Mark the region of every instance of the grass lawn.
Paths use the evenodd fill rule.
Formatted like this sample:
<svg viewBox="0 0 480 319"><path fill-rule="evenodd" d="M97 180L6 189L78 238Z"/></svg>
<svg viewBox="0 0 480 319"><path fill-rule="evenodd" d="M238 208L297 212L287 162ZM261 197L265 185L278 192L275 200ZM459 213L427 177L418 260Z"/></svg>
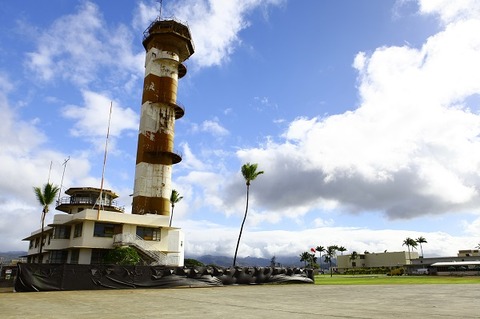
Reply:
<svg viewBox="0 0 480 319"><path fill-rule="evenodd" d="M480 276L466 276L462 277L458 276L397 276L375 275L335 275L331 278L329 274L323 275L315 275L315 285L384 285L415 284L480 284Z"/></svg>

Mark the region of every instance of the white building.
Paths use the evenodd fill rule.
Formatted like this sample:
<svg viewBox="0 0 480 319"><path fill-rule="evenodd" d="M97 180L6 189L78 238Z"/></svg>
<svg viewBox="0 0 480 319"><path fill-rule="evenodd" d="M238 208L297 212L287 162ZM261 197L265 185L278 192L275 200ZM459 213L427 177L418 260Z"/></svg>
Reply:
<svg viewBox="0 0 480 319"><path fill-rule="evenodd" d="M85 264L102 263L106 254L117 246L130 246L136 249L146 264L177 266L183 266L184 258L184 234L179 228L169 227L169 216L152 214L138 215L124 213L123 209L117 206L114 199L118 197L115 193L109 190L102 190L102 201L99 200L101 190L97 188L70 188L65 193L70 196L58 200L56 209L65 213L55 214L53 222L44 228L42 253L40 254L41 229L32 232L30 236L23 239L30 242L28 253L28 262Z"/></svg>

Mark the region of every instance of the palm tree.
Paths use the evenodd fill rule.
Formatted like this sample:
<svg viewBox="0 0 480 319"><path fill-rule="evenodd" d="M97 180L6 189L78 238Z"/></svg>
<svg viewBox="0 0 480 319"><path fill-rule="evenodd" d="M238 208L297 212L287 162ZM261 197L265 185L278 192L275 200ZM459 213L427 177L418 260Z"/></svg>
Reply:
<svg viewBox="0 0 480 319"><path fill-rule="evenodd" d="M249 190L251 181L255 180L257 176L264 173L264 171L257 171L258 164L254 164L246 163L241 167L241 171L244 178L246 182L246 207L244 217L241 226L238 238L234 256L233 263L233 267L237 266L236 265L236 261L238 249L242 234L248 211L249 195Z"/></svg>
<svg viewBox="0 0 480 319"><path fill-rule="evenodd" d="M355 251L353 251L349 258L351 262L353 270L353 274L355 274L355 270L356 262L355 262L358 257L358 253Z"/></svg>
<svg viewBox="0 0 480 319"><path fill-rule="evenodd" d="M416 248L417 244L417 242L413 239L409 237L407 237L403 242L402 246L405 245L407 246L409 254L409 260L411 260L410 247L413 249L414 248Z"/></svg>
<svg viewBox="0 0 480 319"><path fill-rule="evenodd" d="M336 251L338 250L338 246L335 245L331 245L326 248L324 258L325 258L325 262L329 263L331 277L333 277L332 260L336 255Z"/></svg>
<svg viewBox="0 0 480 319"><path fill-rule="evenodd" d="M478 249L480 249L480 243L475 247Z"/></svg>
<svg viewBox="0 0 480 319"><path fill-rule="evenodd" d="M171 207L171 214L170 218L169 227L171 227L172 222L173 218L174 208L176 203L177 203L183 199L183 196L179 196L181 195L174 189L173 188L170 199Z"/></svg>
<svg viewBox="0 0 480 319"><path fill-rule="evenodd" d="M324 251L325 253L325 247L323 246L318 246L314 249L319 252L319 258L320 256L319 262L319 266L320 270L322 270L321 263L321 256Z"/></svg>
<svg viewBox="0 0 480 319"><path fill-rule="evenodd" d="M308 251L304 251L306 252L301 253L299 257L300 257L300 261L305 263L305 268L307 268L307 262L310 262L311 256L309 252Z"/></svg>
<svg viewBox="0 0 480 319"><path fill-rule="evenodd" d="M41 234L39 252L39 262L43 261L42 260L43 239L44 235L44 224L46 215L49 210L49 205L51 205L55 199L60 188L49 183L44 185L43 190L39 187L34 187L34 192L38 201L43 207L42 211L41 224Z"/></svg>
<svg viewBox="0 0 480 319"><path fill-rule="evenodd" d="M341 255L343 255L343 251L344 252L348 250L343 246L341 246L336 249L341 252Z"/></svg>
<svg viewBox="0 0 480 319"><path fill-rule="evenodd" d="M422 243L427 243L427 240L422 236L418 237L415 241L416 241L416 243L420 244L421 251L421 255L423 259L424 253L423 255L423 250Z"/></svg>

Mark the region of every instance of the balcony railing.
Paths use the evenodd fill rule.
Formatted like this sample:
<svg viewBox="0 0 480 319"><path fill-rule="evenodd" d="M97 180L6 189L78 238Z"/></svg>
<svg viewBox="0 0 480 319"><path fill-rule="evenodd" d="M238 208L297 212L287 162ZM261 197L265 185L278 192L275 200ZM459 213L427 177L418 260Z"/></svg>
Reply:
<svg viewBox="0 0 480 319"><path fill-rule="evenodd" d="M112 200L104 199L100 201L100 200L88 197L77 197L65 196L67 197L63 197L56 201L56 206L65 205L86 205L94 207L100 204L102 206L113 207L119 210L124 211L124 207L120 207L117 202L116 200Z"/></svg>

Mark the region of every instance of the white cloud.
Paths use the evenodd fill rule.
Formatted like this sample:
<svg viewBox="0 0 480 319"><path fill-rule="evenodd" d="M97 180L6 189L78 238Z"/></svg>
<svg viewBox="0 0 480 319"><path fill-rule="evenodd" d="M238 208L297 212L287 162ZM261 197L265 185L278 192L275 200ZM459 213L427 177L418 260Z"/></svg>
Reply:
<svg viewBox="0 0 480 319"><path fill-rule="evenodd" d="M82 94L84 101L84 106L69 105L63 108L62 113L64 117L72 119L76 121L71 130L72 135L78 137L82 137L99 141L105 138L107 133L110 109L110 105L112 104L111 122L109 132L111 137L116 138L120 137L124 131L134 130L138 130L138 116L131 108L123 108L115 101L104 95L89 91L83 91ZM96 143L99 147L102 151L104 143Z"/></svg>
<svg viewBox="0 0 480 319"><path fill-rule="evenodd" d="M52 81L59 78L77 85L84 86L95 84L98 72L103 72L114 83L123 83L126 77L130 77L132 72L140 76L143 70L143 52L132 53L132 34L124 25L120 25L116 28L110 28L106 25L98 8L93 2L84 1L78 8L77 13L61 17L54 21L49 29L42 32L33 40L37 42L37 50L26 54L25 66L31 70L33 74L44 81ZM108 65L113 71L110 75L106 74Z"/></svg>
<svg viewBox="0 0 480 319"><path fill-rule="evenodd" d="M479 242L480 245L480 238L479 236L480 232L480 217L478 217L472 221L465 221L467 220L462 221L463 226L465 230L465 233L472 236L476 236L479 237Z"/></svg>
<svg viewBox="0 0 480 319"><path fill-rule="evenodd" d="M247 229L243 232L242 239L239 249L239 256L245 257L250 256L268 258L275 256L296 256L312 247L334 245L339 245L347 248L347 253L353 251L362 252L406 251L406 247L401 245L406 237L417 238L421 236L425 237L428 243L422 245L426 257L439 256L456 256L459 249L473 249L477 243L470 238L449 235L441 232L434 232L424 233L392 229L378 230L350 227L321 227L299 231L251 231ZM217 225L207 221L189 222L182 222L183 228L186 233L186 255L191 256L198 256L206 254L233 256L239 229L234 227L228 228L223 225ZM210 236L205 236L206 232Z"/></svg>
<svg viewBox="0 0 480 319"><path fill-rule="evenodd" d="M166 9L174 14L173 15L183 21L187 21L192 33L195 34L194 42L196 51L192 59L198 67L206 67L220 65L227 61L241 41L238 35L240 31L248 27L250 23L247 19L247 16L251 11L260 7L275 6L283 4L286 0L258 0L236 1L210 0L192 1L194 0L185 0L176 2L174 8L167 7Z"/></svg>
<svg viewBox="0 0 480 319"><path fill-rule="evenodd" d="M424 14L431 14L438 15L444 23L448 23L454 21L465 19L474 18L480 18L480 3L476 0L457 0L453 1L449 0L419 0L420 12Z"/></svg>
<svg viewBox="0 0 480 319"><path fill-rule="evenodd" d="M2 125L0 125L0 148L3 156L7 155L20 156L29 150L37 148L46 138L44 134L36 130L36 129L33 123L28 123L19 119L13 108L9 103L8 98L8 94L12 88L7 77L0 74L0 111L2 115ZM15 132L15 135L10 133Z"/></svg>
<svg viewBox="0 0 480 319"><path fill-rule="evenodd" d="M150 0L148 4L140 0L138 3L134 13L134 17L132 25L135 29L143 31L150 25L150 23L156 19L159 13L158 3Z"/></svg>
<svg viewBox="0 0 480 319"><path fill-rule="evenodd" d="M261 148L239 150L237 154L242 161L254 161L267 171L257 182L256 195L260 206L284 215L286 210L296 209L299 215L316 208L334 209L352 212L383 212L389 219L412 218L424 215L478 211L480 180L480 126L479 105L467 105L468 98L480 94L480 40L476 30L480 30L480 20L463 20L446 26L444 30L429 38L420 49L405 47L382 47L369 54L359 53L353 63L359 74L360 106L356 110L323 118L298 118L291 123L280 143L269 142ZM303 211L299 209L299 200L310 205ZM326 207L326 203L339 205Z"/></svg>
<svg viewBox="0 0 480 319"><path fill-rule="evenodd" d="M205 169L205 163L196 157L192 152L190 147L188 143L184 143L183 145L182 143L183 155L182 153L183 157L181 164L182 167L193 170L201 170Z"/></svg>
<svg viewBox="0 0 480 319"><path fill-rule="evenodd" d="M48 145L49 140L45 134L38 126L43 123L36 121L30 121L22 119L8 100L8 95L12 89L9 79L0 73L0 112L2 116L2 123L0 130L0 231L2 238L0 245L0 251L11 250L26 250L27 244L18 240L29 235L29 231L40 227L41 206L36 202L32 186L42 186L50 176L50 182L59 185L61 178L63 161L67 156L56 150L51 149ZM79 155L68 164L73 168L65 179L64 185L83 178L88 174L90 167L87 159ZM49 214L47 218L47 223L53 217Z"/></svg>
<svg viewBox="0 0 480 319"><path fill-rule="evenodd" d="M200 129L201 131L210 133L215 136L224 136L229 134L228 130L221 126L216 119L214 120L207 120L202 123Z"/></svg>

